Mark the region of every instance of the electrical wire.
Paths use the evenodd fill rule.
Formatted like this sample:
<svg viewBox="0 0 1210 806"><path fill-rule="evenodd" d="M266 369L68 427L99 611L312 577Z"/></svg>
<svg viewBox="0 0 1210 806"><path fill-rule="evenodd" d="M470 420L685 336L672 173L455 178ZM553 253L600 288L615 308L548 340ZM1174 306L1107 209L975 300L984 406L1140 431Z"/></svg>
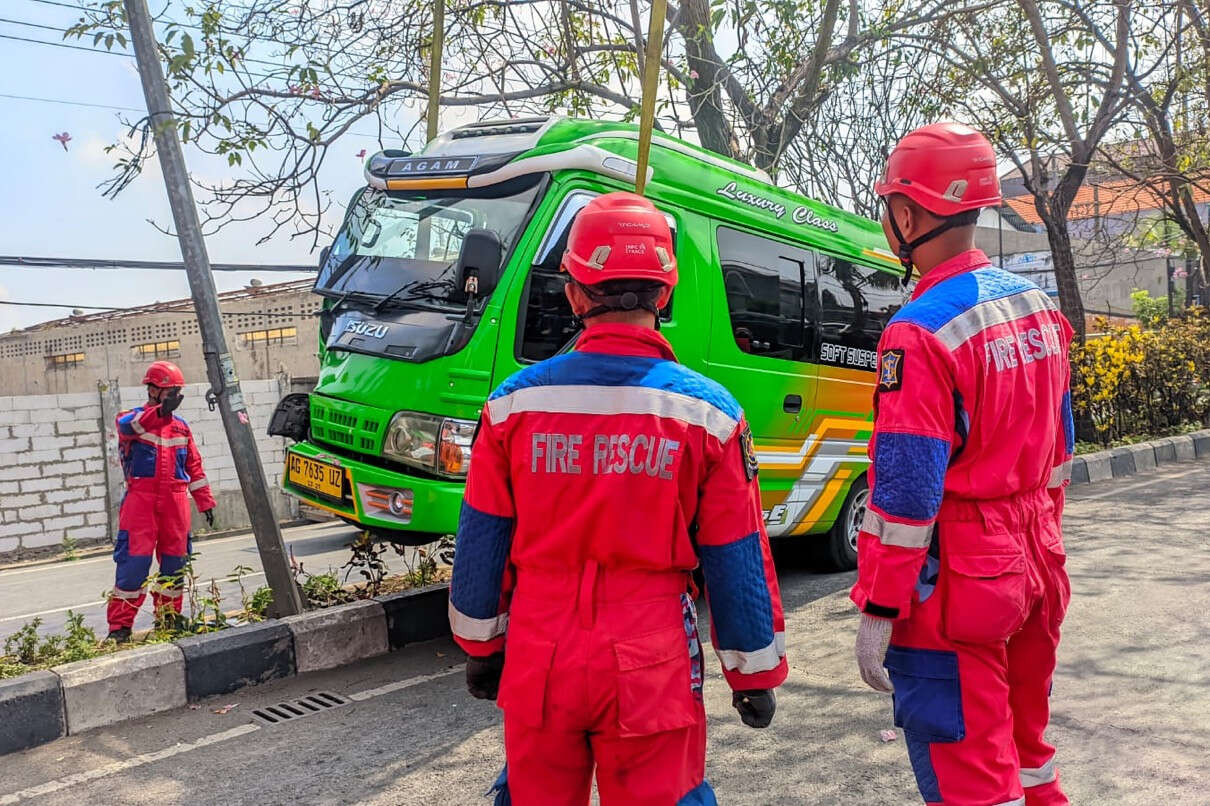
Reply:
<svg viewBox="0 0 1210 806"><path fill-rule="evenodd" d="M0 98L16 100L57 104L80 107L86 107L117 111L143 113L147 110L138 108L101 104L71 100L19 95L0 93Z"/></svg>
<svg viewBox="0 0 1210 806"><path fill-rule="evenodd" d="M185 310L161 309L156 305L147 305L123 307L113 307L25 301L0 300L0 305L20 307L55 308L70 310L85 310L112 313L131 313L170 314L193 316L197 314L191 307ZM257 316L287 318L314 318L318 313L300 313L223 311L222 316ZM220 293L220 305L222 301Z"/></svg>

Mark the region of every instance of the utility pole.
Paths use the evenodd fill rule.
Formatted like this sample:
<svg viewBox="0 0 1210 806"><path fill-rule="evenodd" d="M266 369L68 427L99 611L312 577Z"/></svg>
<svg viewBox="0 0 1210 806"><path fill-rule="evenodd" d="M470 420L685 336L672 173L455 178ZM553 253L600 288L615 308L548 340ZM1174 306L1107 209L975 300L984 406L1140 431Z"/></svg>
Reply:
<svg viewBox="0 0 1210 806"><path fill-rule="evenodd" d="M234 361L227 348L211 270L165 82L152 23L145 0L123 0L150 121L198 321L211 391L218 404L267 581L274 595L271 610L275 616L301 613L302 601L292 575L278 523L269 500L269 492L237 376Z"/></svg>
<svg viewBox="0 0 1210 806"><path fill-rule="evenodd" d="M427 142L431 142L438 135L439 117L439 99L441 87L442 55L444 32L444 0L435 0L433 4L433 27L431 53L429 92L427 114Z"/></svg>

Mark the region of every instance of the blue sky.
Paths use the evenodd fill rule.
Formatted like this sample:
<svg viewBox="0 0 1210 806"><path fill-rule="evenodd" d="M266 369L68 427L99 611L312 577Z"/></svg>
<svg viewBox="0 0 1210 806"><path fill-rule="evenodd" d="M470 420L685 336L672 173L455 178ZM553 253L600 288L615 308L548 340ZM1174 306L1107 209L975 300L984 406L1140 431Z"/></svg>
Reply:
<svg viewBox="0 0 1210 806"><path fill-rule="evenodd" d="M123 131L117 110L0 97L0 154L3 158L3 179L0 183L0 255L180 260L176 239L158 232L147 219L166 225L172 221L157 163L152 165L114 201L103 198L96 185L111 175L114 158L103 151ZM136 109L143 107L143 93L131 58L0 39L0 96L26 96ZM0 332L67 315L72 304L127 306L188 297L188 285L183 272L120 270L49 270L0 266L0 299L68 303L64 309L30 308L0 305ZM316 259L302 238L292 243L286 235L256 247L265 224L233 225L206 241L212 262L312 264ZM360 149L376 150L374 139L347 136L347 161L337 146L324 175L324 184L342 204L362 182L362 160L355 156ZM31 0L2 0L0 18L63 28L73 24L80 15L70 9ZM186 158L193 173L213 178L231 176L225 162L186 148ZM238 274L217 272L215 278L220 291L242 288L254 275L267 283L307 276L300 274ZM59 42L60 32L0 21L0 34ZM67 151L51 137L65 130L71 137ZM152 2L153 13L163 4Z"/></svg>

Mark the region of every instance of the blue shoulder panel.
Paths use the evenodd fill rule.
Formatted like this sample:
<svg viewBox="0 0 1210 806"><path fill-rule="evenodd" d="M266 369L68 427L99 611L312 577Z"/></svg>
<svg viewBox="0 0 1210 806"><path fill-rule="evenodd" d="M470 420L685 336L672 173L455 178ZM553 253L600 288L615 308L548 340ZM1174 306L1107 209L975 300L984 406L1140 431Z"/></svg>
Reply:
<svg viewBox="0 0 1210 806"><path fill-rule="evenodd" d="M892 318L891 323L904 322L915 324L930 332L935 332L954 318L980 303L1016 294L1037 286L1029 280L1019 275L993 267L987 267L964 273L940 283L906 305Z"/></svg>
<svg viewBox="0 0 1210 806"><path fill-rule="evenodd" d="M735 398L720 384L674 361L659 358L588 352L572 352L552 358L525 368L506 379L489 397L493 400L525 388L548 385L621 386L640 386L683 394L709 403L737 421L742 417L742 410Z"/></svg>
<svg viewBox="0 0 1210 806"><path fill-rule="evenodd" d="M938 513L943 495L944 479L950 456L950 442L933 437L892 432L877 433L874 448L874 485L872 493L872 504L890 516L918 521L931 521Z"/></svg>

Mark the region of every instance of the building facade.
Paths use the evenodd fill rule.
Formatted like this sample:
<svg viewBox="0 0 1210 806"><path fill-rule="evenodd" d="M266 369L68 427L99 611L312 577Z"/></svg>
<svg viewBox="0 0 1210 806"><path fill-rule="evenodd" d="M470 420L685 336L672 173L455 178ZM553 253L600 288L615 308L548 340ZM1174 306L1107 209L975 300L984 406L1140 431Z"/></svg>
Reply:
<svg viewBox="0 0 1210 806"><path fill-rule="evenodd" d="M190 382L206 381L206 371L198 323L192 301L188 299L119 311L88 314L47 322L0 336L0 396L62 394L95 391L99 382L115 382L121 386L139 386L147 364L162 358L178 364ZM319 311L321 298L311 293L311 279L271 285L256 285L218 295L228 347L235 359L240 379L268 379L280 376L307 377L318 374Z"/></svg>

